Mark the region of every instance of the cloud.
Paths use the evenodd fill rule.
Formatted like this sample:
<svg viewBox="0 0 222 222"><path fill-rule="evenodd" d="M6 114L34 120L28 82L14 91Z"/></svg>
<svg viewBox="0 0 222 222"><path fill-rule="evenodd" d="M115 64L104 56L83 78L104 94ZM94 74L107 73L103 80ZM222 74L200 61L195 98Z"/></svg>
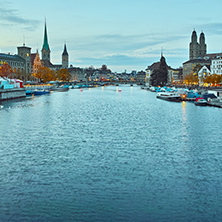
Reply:
<svg viewBox="0 0 222 222"><path fill-rule="evenodd" d="M219 35L221 35L222 33L222 23L209 23L205 24L199 25L196 27L200 30L202 30L205 32L203 33L208 33L214 35L214 34Z"/></svg>
<svg viewBox="0 0 222 222"><path fill-rule="evenodd" d="M171 43L170 47L176 47L173 43L181 40L188 37L183 35L171 36L162 36L157 33L155 34L128 35L112 34L101 35L91 36L86 36L84 37L71 39L67 41L68 50L69 50L71 54L80 56L87 55L87 57L101 57L112 54L124 54L139 57L149 57L153 50L161 50L161 47L168 48L169 44Z"/></svg>
<svg viewBox="0 0 222 222"><path fill-rule="evenodd" d="M40 24L40 21L36 20L29 19L25 19L21 16L19 15L19 11L12 9L5 9L1 8L0 11L0 18L1 22L0 25L5 27L10 26L20 25L24 27L24 29L29 30L27 31L32 31L36 29L37 25Z"/></svg>
<svg viewBox="0 0 222 222"><path fill-rule="evenodd" d="M153 50L148 56L140 57L132 55L122 54L112 54L101 57L81 57L74 61L73 64L82 67L84 67L92 65L96 67L100 67L104 64L105 64L109 67L115 69L112 71L121 71L119 70L115 70L119 67L126 68L133 70L144 70L150 65L154 62L156 62L160 60L160 56L161 56L160 50ZM178 64L182 64L186 59L184 55L185 50L183 49L179 49L177 50L169 50L164 53L164 55L167 61L169 61L169 65L173 67L178 67Z"/></svg>

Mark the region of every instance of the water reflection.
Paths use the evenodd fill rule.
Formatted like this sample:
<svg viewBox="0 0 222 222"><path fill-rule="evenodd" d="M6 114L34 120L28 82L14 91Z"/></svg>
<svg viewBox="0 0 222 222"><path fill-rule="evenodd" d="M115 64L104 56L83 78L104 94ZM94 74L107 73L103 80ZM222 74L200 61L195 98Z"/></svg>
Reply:
<svg viewBox="0 0 222 222"><path fill-rule="evenodd" d="M221 110L208 107L199 110L191 103L172 103L165 101L157 100L154 93L135 87L124 86L119 87L114 86L85 89L82 93L78 90L70 90L64 93L53 93L49 96L44 96L32 98L18 102L9 102L8 106L14 108L7 112L0 112L1 126L4 130L0 142L0 155L1 163L0 188L5 191L1 193L1 221L172 221L204 221L220 221L222 204L221 149L222 138L221 131L222 124L220 120ZM118 92L121 87L122 93Z"/></svg>

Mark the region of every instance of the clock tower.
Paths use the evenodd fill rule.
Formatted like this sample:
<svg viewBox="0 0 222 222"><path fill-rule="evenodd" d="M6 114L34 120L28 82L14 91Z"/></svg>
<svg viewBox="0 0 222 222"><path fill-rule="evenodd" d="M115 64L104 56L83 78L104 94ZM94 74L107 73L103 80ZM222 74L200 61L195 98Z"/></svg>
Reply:
<svg viewBox="0 0 222 222"><path fill-rule="evenodd" d="M64 46L64 50L62 54L62 68L66 68L67 69L69 65L69 56L67 51L66 44Z"/></svg>
<svg viewBox="0 0 222 222"><path fill-rule="evenodd" d="M44 39L43 46L41 51L42 53L42 60L46 60L50 61L50 52L51 52L49 47L47 34L46 21L45 22L45 26Z"/></svg>

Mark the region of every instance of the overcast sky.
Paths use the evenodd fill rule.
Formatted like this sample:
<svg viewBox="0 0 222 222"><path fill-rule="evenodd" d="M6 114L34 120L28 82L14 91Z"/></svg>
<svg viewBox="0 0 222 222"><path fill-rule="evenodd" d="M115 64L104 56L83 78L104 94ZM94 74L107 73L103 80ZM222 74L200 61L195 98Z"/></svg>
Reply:
<svg viewBox="0 0 222 222"><path fill-rule="evenodd" d="M44 26L44 21L46 17L49 44L51 51L51 59L52 63L57 64L61 63L61 55L66 41L69 59L71 65L83 68L93 66L96 68L100 67L104 64L113 71L120 72L127 70L128 73L134 70L144 70L154 62L159 61L162 47L168 65L174 68L181 66L183 62L187 61L189 56L189 45L191 38L191 34L194 28L197 31L198 39L202 29L205 35L208 53L222 52L222 21L221 16L222 0L213 0L209 1L203 0L160 0L156 1L144 0L52 0L40 0L36 1L24 0L0 0L1 5L0 10L0 52L5 53L17 53L17 46L21 46L25 42L26 46L32 47L32 53L35 53L37 49L41 52L43 42Z"/></svg>

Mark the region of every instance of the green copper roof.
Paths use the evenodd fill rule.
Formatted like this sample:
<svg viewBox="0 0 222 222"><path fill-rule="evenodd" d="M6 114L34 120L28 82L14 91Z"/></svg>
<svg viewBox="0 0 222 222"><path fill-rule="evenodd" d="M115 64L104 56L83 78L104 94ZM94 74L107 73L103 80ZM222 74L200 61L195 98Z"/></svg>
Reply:
<svg viewBox="0 0 222 222"><path fill-rule="evenodd" d="M46 22L45 24L45 30L44 37L44 41L42 49L45 48L47 50L49 50L49 47L47 34Z"/></svg>

